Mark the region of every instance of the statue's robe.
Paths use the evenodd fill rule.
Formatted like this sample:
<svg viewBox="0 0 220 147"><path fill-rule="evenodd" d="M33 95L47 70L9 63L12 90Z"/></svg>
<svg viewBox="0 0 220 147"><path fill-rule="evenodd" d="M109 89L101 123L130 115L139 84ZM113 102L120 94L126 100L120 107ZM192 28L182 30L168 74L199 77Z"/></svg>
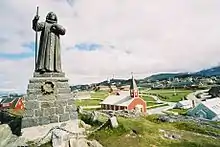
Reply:
<svg viewBox="0 0 220 147"><path fill-rule="evenodd" d="M35 71L40 72L62 72L61 66L61 62L60 43L60 39L59 35L64 35L65 33L65 29L61 26L55 23L51 23L45 22L38 23L33 21L33 29L36 31L41 31L40 42L39 48L38 51L37 60L36 64ZM55 29L51 26L53 25L56 25Z"/></svg>

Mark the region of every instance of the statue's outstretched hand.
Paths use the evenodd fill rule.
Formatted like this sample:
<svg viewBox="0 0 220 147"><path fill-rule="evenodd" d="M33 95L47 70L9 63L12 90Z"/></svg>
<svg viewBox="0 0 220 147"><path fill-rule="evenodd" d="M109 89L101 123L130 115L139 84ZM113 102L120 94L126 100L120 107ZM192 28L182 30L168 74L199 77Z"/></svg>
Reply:
<svg viewBox="0 0 220 147"><path fill-rule="evenodd" d="M35 21L38 21L40 16L36 15L34 18Z"/></svg>

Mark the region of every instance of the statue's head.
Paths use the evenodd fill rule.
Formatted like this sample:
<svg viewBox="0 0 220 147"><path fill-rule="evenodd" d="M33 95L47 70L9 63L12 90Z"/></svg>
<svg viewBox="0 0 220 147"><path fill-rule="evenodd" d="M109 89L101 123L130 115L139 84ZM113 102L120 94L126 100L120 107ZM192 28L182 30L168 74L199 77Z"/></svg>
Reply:
<svg viewBox="0 0 220 147"><path fill-rule="evenodd" d="M46 22L51 23L57 23L57 17L55 13L51 12L49 12L46 17Z"/></svg>

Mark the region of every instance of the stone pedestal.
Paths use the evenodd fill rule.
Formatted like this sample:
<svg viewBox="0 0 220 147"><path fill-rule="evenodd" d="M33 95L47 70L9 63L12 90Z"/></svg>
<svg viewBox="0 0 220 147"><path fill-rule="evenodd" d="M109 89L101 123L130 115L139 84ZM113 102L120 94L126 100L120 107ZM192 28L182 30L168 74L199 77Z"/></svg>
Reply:
<svg viewBox="0 0 220 147"><path fill-rule="evenodd" d="M71 119L77 119L77 115L76 106L75 106L73 97L71 93L71 90L68 83L68 79L66 78L64 73L48 73L42 74L38 73L34 73L34 77L29 80L29 82L27 91L27 95L25 98L25 112L24 116L22 120L22 128L30 127L34 126L43 125L51 123L55 123L60 122L67 121Z"/></svg>

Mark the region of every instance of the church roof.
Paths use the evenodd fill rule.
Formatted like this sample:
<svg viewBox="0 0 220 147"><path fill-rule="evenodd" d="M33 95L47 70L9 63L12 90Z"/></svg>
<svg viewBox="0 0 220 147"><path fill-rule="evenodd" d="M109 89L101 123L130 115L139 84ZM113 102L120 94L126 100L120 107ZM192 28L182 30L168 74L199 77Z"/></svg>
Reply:
<svg viewBox="0 0 220 147"><path fill-rule="evenodd" d="M120 92L120 95L111 95L109 96L99 104L106 104L110 105L123 106L128 106L133 100L134 99L130 97L128 92Z"/></svg>

